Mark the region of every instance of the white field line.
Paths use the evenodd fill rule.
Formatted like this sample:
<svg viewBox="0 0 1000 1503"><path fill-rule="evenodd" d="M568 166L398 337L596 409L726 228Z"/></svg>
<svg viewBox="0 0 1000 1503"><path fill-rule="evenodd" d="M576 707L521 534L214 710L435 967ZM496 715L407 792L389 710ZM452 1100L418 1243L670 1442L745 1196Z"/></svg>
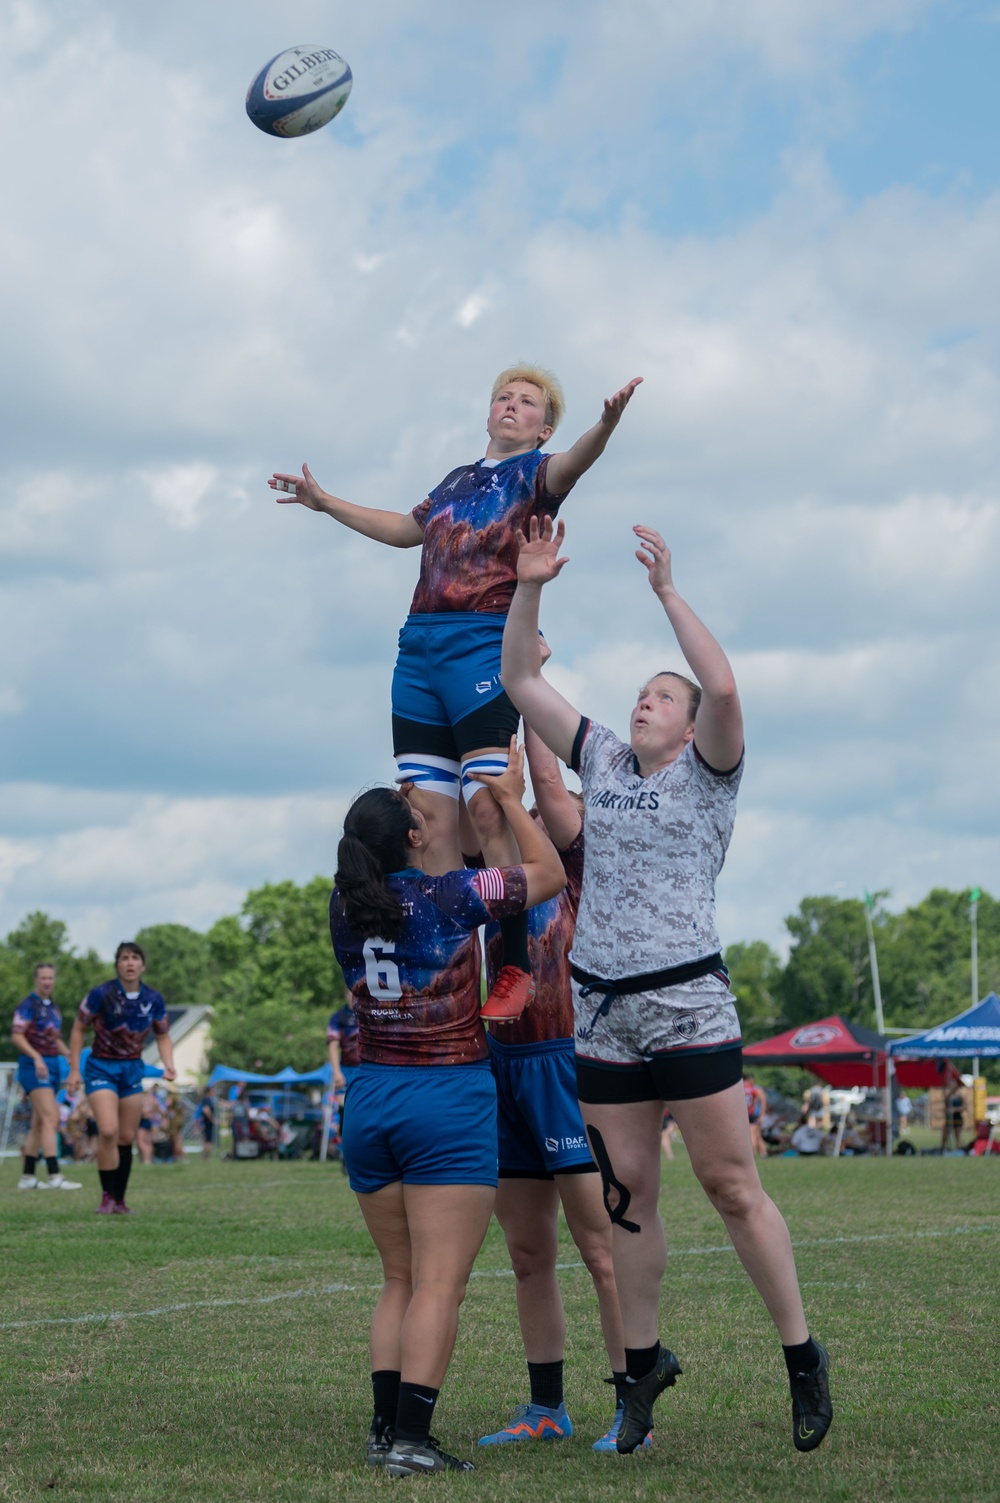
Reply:
<svg viewBox="0 0 1000 1503"><path fill-rule="evenodd" d="M305 1288L246 1298L231 1298L189 1301L137 1311L112 1311L69 1317L47 1318L0 1322L0 1330L14 1330L41 1327L94 1324L164 1316L191 1310L203 1310L266 1305L285 1301L325 1297L341 1293L378 1292L383 1284L360 1285L335 1283L313 1288ZM958 1227L942 1231L917 1231L898 1234L878 1234L806 1239L793 1243L796 1250L849 1244L898 1243L905 1241L999 1234L1000 1226ZM671 1258L733 1253L732 1244L678 1249L670 1251ZM472 1270L472 1279L512 1278L512 1269ZM556 1264L557 1271L577 1271L586 1266L580 1261ZM830 1287L856 1287L836 1283Z"/></svg>

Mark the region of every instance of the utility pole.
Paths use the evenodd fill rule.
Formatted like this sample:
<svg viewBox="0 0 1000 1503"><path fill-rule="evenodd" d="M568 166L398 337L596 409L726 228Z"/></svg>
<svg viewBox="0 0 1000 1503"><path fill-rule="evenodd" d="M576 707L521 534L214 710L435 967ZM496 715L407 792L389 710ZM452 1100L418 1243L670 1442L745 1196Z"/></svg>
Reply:
<svg viewBox="0 0 1000 1503"><path fill-rule="evenodd" d="M884 1020L872 915L874 906L874 901L866 889L864 906L875 1006L877 1030L880 1035L884 1035ZM885 1156L891 1155L892 1129L892 1084L894 1072L892 1057L888 1055L885 1068L884 1106L885 1128Z"/></svg>

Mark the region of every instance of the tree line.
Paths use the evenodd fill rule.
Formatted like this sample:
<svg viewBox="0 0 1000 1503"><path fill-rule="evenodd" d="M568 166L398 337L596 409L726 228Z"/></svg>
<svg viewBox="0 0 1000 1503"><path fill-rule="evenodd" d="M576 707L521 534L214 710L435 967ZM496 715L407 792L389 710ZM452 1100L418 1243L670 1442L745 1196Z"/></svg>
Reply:
<svg viewBox="0 0 1000 1503"><path fill-rule="evenodd" d="M345 1001L343 979L333 959L328 928L329 878L320 876L301 886L289 881L266 885L249 892L239 914L222 917L205 933L177 924L152 924L133 936L147 952L147 982L162 992L170 1008L208 1003L214 1010L211 1062L270 1074L288 1065L301 1070L313 1068L324 1059L326 1018ZM864 908L860 899L808 896L785 922L790 941L787 961L762 940L731 944L725 951L747 1043L834 1013L875 1028L875 1009ZM969 893L934 889L921 902L896 914L888 908L889 893L875 895L872 913L885 1023L891 1027L926 1028L966 1008L971 1002ZM38 911L25 917L0 946L0 1038L8 1038L15 1005L30 991L34 964L50 960L58 969L56 997L68 1025L83 994L113 973L112 963L91 949L79 954L70 944L66 924ZM979 995L1000 990L1000 902L983 892L978 907Z"/></svg>

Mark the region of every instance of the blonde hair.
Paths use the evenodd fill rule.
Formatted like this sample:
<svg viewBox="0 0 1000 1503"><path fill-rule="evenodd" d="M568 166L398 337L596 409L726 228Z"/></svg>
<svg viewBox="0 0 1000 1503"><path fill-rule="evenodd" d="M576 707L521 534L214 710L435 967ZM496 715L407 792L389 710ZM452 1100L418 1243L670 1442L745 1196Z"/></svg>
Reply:
<svg viewBox="0 0 1000 1503"><path fill-rule="evenodd" d="M545 397L545 424L555 431L564 414L565 400L561 384L553 374L541 367L528 364L520 364L502 371L494 382L491 394L491 404L504 387L515 381L522 381L538 387Z"/></svg>

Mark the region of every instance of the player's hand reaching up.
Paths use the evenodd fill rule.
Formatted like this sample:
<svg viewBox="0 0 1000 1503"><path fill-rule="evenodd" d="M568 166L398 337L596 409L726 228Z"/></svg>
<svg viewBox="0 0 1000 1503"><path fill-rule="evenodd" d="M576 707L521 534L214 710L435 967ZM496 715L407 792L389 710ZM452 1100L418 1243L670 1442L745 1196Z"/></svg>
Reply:
<svg viewBox="0 0 1000 1503"><path fill-rule="evenodd" d="M269 487L276 492L276 501L280 504L300 503L315 511L322 511L325 494L312 475L307 465L303 463L302 476L289 474L275 473L268 482Z"/></svg>
<svg viewBox="0 0 1000 1503"><path fill-rule="evenodd" d="M622 414L638 385L642 383L643 377L638 377L633 379L624 387L612 397L604 400L604 408L601 421L609 427L614 428L620 419Z"/></svg>
<svg viewBox="0 0 1000 1503"><path fill-rule="evenodd" d="M641 525L635 525L632 530L642 544L634 556L647 568L649 582L656 595L662 600L666 595L677 594L672 578L671 563L671 553L661 536L656 531Z"/></svg>
<svg viewBox="0 0 1000 1503"><path fill-rule="evenodd" d="M517 566L517 583L543 585L556 577L568 561L567 557L559 558L559 551L565 539L565 526L561 520L555 525L551 516L544 516L540 521L535 517L530 518L528 536L518 530L517 537L519 552Z"/></svg>

